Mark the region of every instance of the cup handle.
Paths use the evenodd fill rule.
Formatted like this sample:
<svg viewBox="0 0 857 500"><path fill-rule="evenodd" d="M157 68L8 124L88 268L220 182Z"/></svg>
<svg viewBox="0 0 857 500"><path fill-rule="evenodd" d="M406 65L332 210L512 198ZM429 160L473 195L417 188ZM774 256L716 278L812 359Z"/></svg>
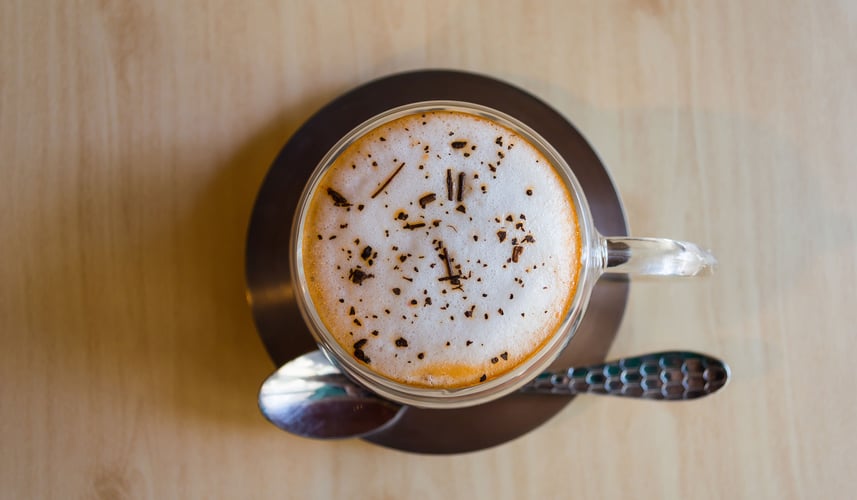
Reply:
<svg viewBox="0 0 857 500"><path fill-rule="evenodd" d="M668 276L702 276L711 274L717 266L717 260L712 254L693 243L657 238L612 237L601 237L602 259L602 272L641 275Z"/></svg>

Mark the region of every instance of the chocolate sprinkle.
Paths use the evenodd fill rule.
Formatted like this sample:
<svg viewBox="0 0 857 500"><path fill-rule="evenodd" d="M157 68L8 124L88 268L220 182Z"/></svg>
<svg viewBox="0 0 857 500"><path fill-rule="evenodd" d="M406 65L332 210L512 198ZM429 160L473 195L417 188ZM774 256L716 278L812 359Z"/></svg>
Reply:
<svg viewBox="0 0 857 500"><path fill-rule="evenodd" d="M372 254L372 247L370 246L366 246L361 253L361 258L365 260L366 260L370 258Z"/></svg>
<svg viewBox="0 0 857 500"><path fill-rule="evenodd" d="M490 360L492 364L495 364L499 362L499 358L498 357L494 357Z"/></svg>
<svg viewBox="0 0 857 500"><path fill-rule="evenodd" d="M421 352L417 355L418 359L422 360L423 359L424 359L425 354Z"/></svg>
<svg viewBox="0 0 857 500"><path fill-rule="evenodd" d="M395 295L400 295L401 291L400 288L393 288L392 291Z"/></svg>
<svg viewBox="0 0 857 500"><path fill-rule="evenodd" d="M465 141L455 141L451 143L452 148L456 149L460 149L465 147L468 143Z"/></svg>
<svg viewBox="0 0 857 500"><path fill-rule="evenodd" d="M484 374L480 377L480 382L485 382L483 381L487 380L487 376L488 375Z"/></svg>
<svg viewBox="0 0 857 500"><path fill-rule="evenodd" d="M408 342L405 338L400 337L399 338L395 340L395 345L398 347L408 347Z"/></svg>

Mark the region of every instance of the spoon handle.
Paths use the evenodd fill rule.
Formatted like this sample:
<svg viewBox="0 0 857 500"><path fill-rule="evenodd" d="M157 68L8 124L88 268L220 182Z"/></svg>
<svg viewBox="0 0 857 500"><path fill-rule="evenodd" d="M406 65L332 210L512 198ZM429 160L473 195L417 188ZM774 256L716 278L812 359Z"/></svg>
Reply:
<svg viewBox="0 0 857 500"><path fill-rule="evenodd" d="M659 400L687 400L706 396L724 387L730 377L730 369L723 361L706 355L684 351L667 351L622 359L592 366L569 369L563 372L545 372L521 388L522 392L546 394L572 395L579 394L600 394Z"/></svg>

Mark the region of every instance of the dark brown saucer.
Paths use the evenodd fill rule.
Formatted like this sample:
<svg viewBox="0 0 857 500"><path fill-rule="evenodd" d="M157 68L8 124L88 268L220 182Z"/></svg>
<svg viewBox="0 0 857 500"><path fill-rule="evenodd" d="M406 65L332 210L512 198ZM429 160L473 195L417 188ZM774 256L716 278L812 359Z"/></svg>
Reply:
<svg viewBox="0 0 857 500"><path fill-rule="evenodd" d="M579 180L592 210L596 226L603 235L627 236L627 226L620 199L601 161L580 133L558 113L543 102L518 88L488 77L455 71L419 71L388 76L363 85L334 100L315 114L290 138L273 163L258 193L248 231L246 255L247 294L258 332L271 358L277 366L317 347L303 321L294 297L289 267L289 239L293 215L304 184L321 158L342 136L367 119L385 110L412 102L431 100L459 100L485 105L509 114L529 125L552 144L569 163ZM533 430L556 414L571 400L567 398L513 394L488 404L456 410L429 410L407 408L397 424L366 439L376 444L409 452L440 454L470 452L501 444ZM587 365L604 361L619 327L626 304L629 287L627 279L603 278L594 289L589 308L575 336L552 368Z"/></svg>

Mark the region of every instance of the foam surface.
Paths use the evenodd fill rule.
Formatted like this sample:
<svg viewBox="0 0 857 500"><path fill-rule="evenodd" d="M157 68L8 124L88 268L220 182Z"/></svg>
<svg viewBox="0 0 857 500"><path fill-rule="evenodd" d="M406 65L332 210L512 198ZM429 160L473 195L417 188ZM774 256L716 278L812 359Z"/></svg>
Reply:
<svg viewBox="0 0 857 500"><path fill-rule="evenodd" d="M321 180L306 218L303 244L304 266L311 297L324 323L342 347L374 371L395 380L413 385L451 388L477 384L514 368L537 351L557 328L569 308L579 270L579 228L570 195L558 174L538 150L507 128L470 114L445 111L407 116L381 126L351 145Z"/></svg>

